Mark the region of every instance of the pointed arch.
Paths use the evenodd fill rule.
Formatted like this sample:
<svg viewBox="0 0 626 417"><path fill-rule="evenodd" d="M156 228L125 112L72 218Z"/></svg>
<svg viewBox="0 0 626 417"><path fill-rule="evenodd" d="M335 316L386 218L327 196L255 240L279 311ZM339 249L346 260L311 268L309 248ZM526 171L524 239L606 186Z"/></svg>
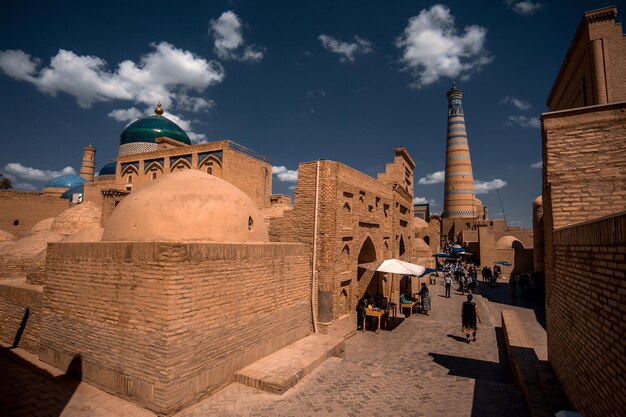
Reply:
<svg viewBox="0 0 626 417"><path fill-rule="evenodd" d="M170 171L172 172L183 169L191 169L191 165L190 162L183 158L180 158L171 166Z"/></svg>
<svg viewBox="0 0 626 417"><path fill-rule="evenodd" d="M211 175L221 178L222 176L222 162L217 156L213 155L208 155L200 164L198 169Z"/></svg>
<svg viewBox="0 0 626 417"><path fill-rule="evenodd" d="M403 256L406 251L406 249L403 237L404 236L400 235L399 246L399 255L400 257Z"/></svg>
<svg viewBox="0 0 626 417"><path fill-rule="evenodd" d="M376 249L372 240L368 235L363 242L360 249L357 260L357 264L361 264L375 262L377 259ZM357 281L360 281L367 269L362 268L358 268Z"/></svg>

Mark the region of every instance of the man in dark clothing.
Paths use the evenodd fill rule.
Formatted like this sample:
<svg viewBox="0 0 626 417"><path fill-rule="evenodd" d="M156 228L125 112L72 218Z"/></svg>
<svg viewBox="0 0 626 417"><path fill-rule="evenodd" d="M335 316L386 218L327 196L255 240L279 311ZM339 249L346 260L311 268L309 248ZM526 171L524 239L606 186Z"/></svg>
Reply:
<svg viewBox="0 0 626 417"><path fill-rule="evenodd" d="M473 298L472 294L467 294L467 301L462 304L461 314L462 316L462 329L466 336L466 342L470 344L470 332L473 336L472 341L476 341L477 323L477 318L480 322L477 305L471 301Z"/></svg>

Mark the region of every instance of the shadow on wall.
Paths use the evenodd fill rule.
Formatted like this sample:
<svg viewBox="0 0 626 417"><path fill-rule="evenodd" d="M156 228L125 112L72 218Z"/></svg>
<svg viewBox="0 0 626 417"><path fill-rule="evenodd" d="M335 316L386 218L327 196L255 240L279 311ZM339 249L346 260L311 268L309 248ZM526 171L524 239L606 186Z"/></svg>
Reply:
<svg viewBox="0 0 626 417"><path fill-rule="evenodd" d="M20 341L26 327L30 314L30 308L26 307L22 320L14 338L12 346L12 348L14 348L18 347Z"/></svg>
<svg viewBox="0 0 626 417"><path fill-rule="evenodd" d="M79 355L75 356L69 366L66 374L59 376L54 376L32 364L8 348L0 348L0 409L0 416L5 417L28 415L43 415L53 417L60 416L80 383L82 372L82 361Z"/></svg>

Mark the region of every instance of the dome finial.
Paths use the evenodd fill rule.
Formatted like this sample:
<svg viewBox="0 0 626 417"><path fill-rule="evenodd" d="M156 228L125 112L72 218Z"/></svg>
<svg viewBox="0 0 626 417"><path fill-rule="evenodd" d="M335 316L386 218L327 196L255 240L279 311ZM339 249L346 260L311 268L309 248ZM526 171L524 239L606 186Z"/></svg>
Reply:
<svg viewBox="0 0 626 417"><path fill-rule="evenodd" d="M161 105L160 101L159 101L154 111L156 115L162 115L164 112L163 107L162 109Z"/></svg>

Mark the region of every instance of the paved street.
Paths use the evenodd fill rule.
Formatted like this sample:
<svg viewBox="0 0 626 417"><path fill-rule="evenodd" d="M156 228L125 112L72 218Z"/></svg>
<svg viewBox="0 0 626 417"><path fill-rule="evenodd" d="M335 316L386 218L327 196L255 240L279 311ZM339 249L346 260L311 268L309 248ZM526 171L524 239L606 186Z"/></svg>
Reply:
<svg viewBox="0 0 626 417"><path fill-rule="evenodd" d="M347 341L345 358L331 358L285 394L277 396L234 383L212 396L178 413L176 417L209 416L470 416L476 417L505 416L525 416L522 394L512 385L504 355L499 313L502 308L512 308L518 311L527 322L531 339L540 346L546 335L538 322L529 302L520 299L511 307L507 286L480 289L486 297L476 296L482 320L477 342L468 345L461 339L460 322L460 306L465 297L453 291L452 299L443 298L443 285L431 286L433 297L431 316L416 314L400 323L391 331L358 333ZM135 405L65 376L48 367L40 368L31 364L35 356L3 348L0 355L0 415L94 416L149 416L153 414Z"/></svg>
<svg viewBox="0 0 626 417"><path fill-rule="evenodd" d="M237 384L232 384L217 394L180 412L176 417L209 416L399 416L525 416L522 394L512 385L504 355L502 335L499 322L499 312L505 304L488 302L480 297L476 297L483 320L476 342L468 345L461 339L460 318L460 306L466 297L454 292L450 299L443 298L443 285L431 287L433 294L433 309L430 316L418 314L405 320L392 331L382 331L380 336L372 332L359 333L347 341L345 358L331 358L292 389L281 396L265 393ZM509 292L505 287L491 290L494 299Z"/></svg>

